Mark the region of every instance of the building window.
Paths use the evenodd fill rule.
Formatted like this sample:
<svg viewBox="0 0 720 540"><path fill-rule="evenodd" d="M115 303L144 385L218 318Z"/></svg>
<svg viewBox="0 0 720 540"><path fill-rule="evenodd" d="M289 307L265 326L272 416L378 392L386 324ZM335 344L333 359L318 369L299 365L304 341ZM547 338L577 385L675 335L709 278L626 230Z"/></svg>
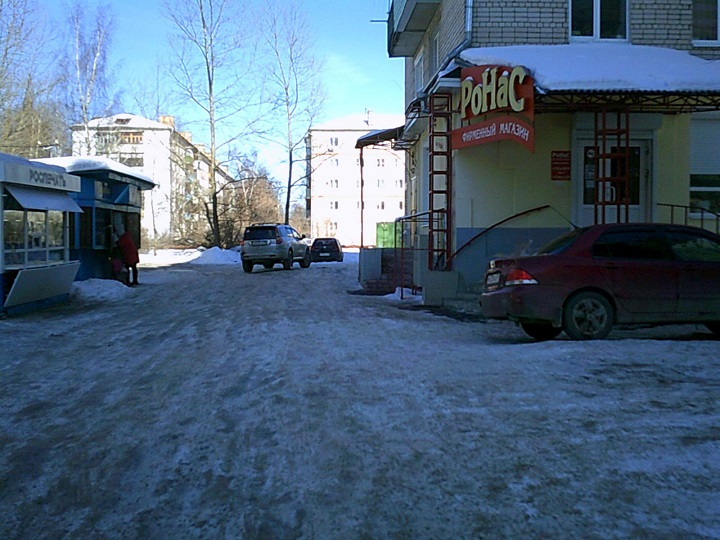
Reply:
<svg viewBox="0 0 720 540"><path fill-rule="evenodd" d="M414 64L414 85L416 93L422 93L424 85L423 62L423 55L421 51L416 58Z"/></svg>
<svg viewBox="0 0 720 540"><path fill-rule="evenodd" d="M571 15L571 37L579 39L627 39L627 0L571 0Z"/></svg>
<svg viewBox="0 0 720 540"><path fill-rule="evenodd" d="M437 34L430 40L430 73L432 74L436 73L440 66L439 51L439 38Z"/></svg>
<svg viewBox="0 0 720 540"><path fill-rule="evenodd" d="M384 167L385 165L385 160L382 158L378 158L377 161L377 167Z"/></svg>
<svg viewBox="0 0 720 540"><path fill-rule="evenodd" d="M144 161L143 154L133 153L120 153L118 161L122 164L131 167L143 167Z"/></svg>
<svg viewBox="0 0 720 540"><path fill-rule="evenodd" d="M120 144L143 144L143 132L121 132L120 135Z"/></svg>
<svg viewBox="0 0 720 540"><path fill-rule="evenodd" d="M720 214L720 174L696 174L690 176L690 204L692 208L691 213L699 215L701 212L699 208L716 214Z"/></svg>
<svg viewBox="0 0 720 540"><path fill-rule="evenodd" d="M95 134L96 144L98 148L111 147L118 143L118 139L117 134L113 133L101 132L96 132Z"/></svg>
<svg viewBox="0 0 720 540"><path fill-rule="evenodd" d="M704 41L717 42L719 37L718 34L718 16L720 12L720 0L693 0L693 39L697 41Z"/></svg>
<svg viewBox="0 0 720 540"><path fill-rule="evenodd" d="M399 209L402 210L403 208L403 201L399 201Z"/></svg>
<svg viewBox="0 0 720 540"><path fill-rule="evenodd" d="M338 201L331 201L330 204L330 208L333 209L337 210L338 208Z"/></svg>

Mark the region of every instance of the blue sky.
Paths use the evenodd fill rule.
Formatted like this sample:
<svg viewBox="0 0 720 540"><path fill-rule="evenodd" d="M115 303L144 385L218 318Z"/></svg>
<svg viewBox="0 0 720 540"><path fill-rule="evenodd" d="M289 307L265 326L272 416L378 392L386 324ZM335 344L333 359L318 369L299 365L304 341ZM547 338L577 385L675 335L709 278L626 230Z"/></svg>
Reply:
<svg viewBox="0 0 720 540"><path fill-rule="evenodd" d="M400 114L404 113L403 88L403 60L399 58L388 58L386 46L386 24L370 21L387 19L388 0L303 0L316 38L315 54L325 61L324 80L328 95L325 112L319 121L330 120L347 115L364 113L366 108L385 114ZM155 63L168 55L167 34L168 22L161 16L163 0L85 0L89 13L94 13L95 5L111 4L115 17L115 30L111 63L122 67L120 71L133 79L143 72L151 74ZM64 2L53 2L49 7L60 22L65 18Z"/></svg>

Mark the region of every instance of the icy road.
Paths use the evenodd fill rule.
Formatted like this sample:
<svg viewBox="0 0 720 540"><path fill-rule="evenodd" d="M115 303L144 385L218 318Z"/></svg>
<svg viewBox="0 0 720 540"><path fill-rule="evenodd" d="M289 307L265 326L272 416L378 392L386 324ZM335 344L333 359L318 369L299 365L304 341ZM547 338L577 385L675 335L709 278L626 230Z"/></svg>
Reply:
<svg viewBox="0 0 720 540"><path fill-rule="evenodd" d="M702 327L688 326L613 331L608 340L588 343L564 339L535 344L511 323L456 320L420 309L415 301L347 294L357 288L357 257L349 256L343 264L314 264L308 269L243 272L239 264L189 264L141 269L139 287L102 295L76 295L70 304L0 321L0 539L223 539L720 538L720 342Z"/></svg>

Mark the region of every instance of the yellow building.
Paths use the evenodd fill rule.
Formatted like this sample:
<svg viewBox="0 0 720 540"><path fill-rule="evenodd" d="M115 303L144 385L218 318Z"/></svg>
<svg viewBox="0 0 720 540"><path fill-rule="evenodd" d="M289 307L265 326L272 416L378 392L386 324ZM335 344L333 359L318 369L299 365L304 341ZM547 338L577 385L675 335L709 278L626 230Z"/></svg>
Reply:
<svg viewBox="0 0 720 540"><path fill-rule="evenodd" d="M414 246L425 249L416 259L415 282L423 288L426 303L436 304L481 282L488 261L497 256L530 252L557 233L572 226L619 221L685 221L712 226L720 222L720 162L714 149L720 140L720 63L705 60L719 57L718 21L694 16L692 3L640 2L595 0L589 10L579 9L581 2L554 0L526 4L513 2L431 1L391 1L388 25L388 53L406 58L406 123L401 139L410 148L408 184L416 217L404 223Z"/></svg>

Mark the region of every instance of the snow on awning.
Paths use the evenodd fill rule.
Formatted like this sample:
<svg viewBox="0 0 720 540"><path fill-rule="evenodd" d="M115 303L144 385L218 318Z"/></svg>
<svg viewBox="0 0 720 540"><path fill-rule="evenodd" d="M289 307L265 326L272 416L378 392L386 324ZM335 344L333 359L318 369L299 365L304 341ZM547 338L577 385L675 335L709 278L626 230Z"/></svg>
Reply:
<svg viewBox="0 0 720 540"><path fill-rule="evenodd" d="M153 189L156 185L152 178L135 168L124 165L116 161L103 156L64 156L66 157L44 158L33 160L40 162L64 167L67 172L77 174L97 172L114 173L135 180L141 190Z"/></svg>
<svg viewBox="0 0 720 540"><path fill-rule="evenodd" d="M563 45L525 45L466 49L460 55L461 59L473 65L490 65L523 66L530 70L538 90L549 92L585 91L661 93L720 93L720 61L709 61L675 49L612 43L584 43Z"/></svg>

